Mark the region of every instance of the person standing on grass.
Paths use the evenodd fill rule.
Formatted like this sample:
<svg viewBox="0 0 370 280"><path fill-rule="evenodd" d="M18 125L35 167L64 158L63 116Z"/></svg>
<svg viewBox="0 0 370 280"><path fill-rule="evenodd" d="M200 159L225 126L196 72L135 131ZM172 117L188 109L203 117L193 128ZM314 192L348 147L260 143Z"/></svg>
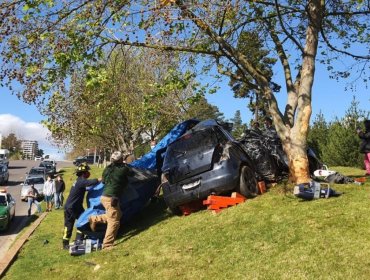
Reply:
<svg viewBox="0 0 370 280"><path fill-rule="evenodd" d="M50 174L47 177L47 181L45 181L43 188L44 199L46 203L46 212L51 212L52 210L53 203L55 191L55 183Z"/></svg>
<svg viewBox="0 0 370 280"><path fill-rule="evenodd" d="M370 176L370 120L365 120L364 122L365 128L365 132L364 132L360 129L357 130L357 133L359 137L362 141L360 145L360 152L363 153L364 153L364 161L366 172L365 176Z"/></svg>
<svg viewBox="0 0 370 280"><path fill-rule="evenodd" d="M96 231L96 225L99 223L108 224L103 242L103 250L105 250L113 248L114 242L120 227L120 221L122 214L119 201L125 188L127 187L128 183L129 169L125 163L123 155L120 151L115 151L111 157L111 164L104 169L103 174L103 180L104 186L103 193L101 197L101 202L105 209L106 213L102 215L94 216L89 216L89 223L92 231Z"/></svg>
<svg viewBox="0 0 370 280"><path fill-rule="evenodd" d="M97 179L88 179L90 176L90 166L82 164L78 166L76 172L77 178L72 187L64 207L64 224L63 245L63 249L69 249L69 241L72 235L73 227L75 222L80 216L84 212L83 203L85 192L92 186L98 184L101 180L101 178ZM76 241L81 241L83 238L83 234L77 229L76 237Z"/></svg>
<svg viewBox="0 0 370 280"><path fill-rule="evenodd" d="M41 213L42 212L40 203L38 202L37 198L39 197L39 193L37 189L34 186L34 184L32 184L27 193L28 207L28 216L32 215L31 214L31 213L32 204L35 204L37 208L37 213Z"/></svg>
<svg viewBox="0 0 370 280"><path fill-rule="evenodd" d="M55 198L55 209L59 209L60 208L63 206L63 199L64 201L63 193L65 189L65 184L61 175L58 175L55 184L55 191L56 189L54 200Z"/></svg>

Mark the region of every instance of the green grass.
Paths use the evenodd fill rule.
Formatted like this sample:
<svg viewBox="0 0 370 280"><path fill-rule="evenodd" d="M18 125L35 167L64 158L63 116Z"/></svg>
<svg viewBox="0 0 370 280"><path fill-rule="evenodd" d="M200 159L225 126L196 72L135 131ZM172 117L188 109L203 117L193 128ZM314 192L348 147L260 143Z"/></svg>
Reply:
<svg viewBox="0 0 370 280"><path fill-rule="evenodd" d="M370 272L370 212L369 201L370 179L362 187L354 184L332 186L335 190L345 192L341 197L306 201L295 198L292 194L292 186L279 185L272 188L265 194L247 202L224 210L217 214L205 210L183 217L171 216L167 211L162 201L151 204L128 225L124 226L116 247L110 252L101 251L77 257L73 257L61 249L63 225L63 211L54 211L50 213L22 249L17 259L7 272L4 279L154 279L368 279ZM360 176L365 172L356 168L331 168L349 176ZM65 176L68 188L72 184L71 170L66 170ZM101 170L93 169L93 175L100 176ZM42 245L47 238L49 244Z"/></svg>

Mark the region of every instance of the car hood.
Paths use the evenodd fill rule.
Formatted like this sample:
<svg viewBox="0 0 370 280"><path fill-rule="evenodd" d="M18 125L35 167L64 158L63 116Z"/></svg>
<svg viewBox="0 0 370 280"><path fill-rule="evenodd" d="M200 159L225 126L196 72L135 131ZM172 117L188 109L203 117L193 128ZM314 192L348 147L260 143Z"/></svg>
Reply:
<svg viewBox="0 0 370 280"><path fill-rule="evenodd" d="M43 192L43 186L45 185L41 184L36 184L34 185L37 190L40 194ZM22 194L24 194L32 187L29 185L23 185L22 190L21 189Z"/></svg>
<svg viewBox="0 0 370 280"><path fill-rule="evenodd" d="M8 213L8 209L7 206L0 206L0 216L6 215Z"/></svg>

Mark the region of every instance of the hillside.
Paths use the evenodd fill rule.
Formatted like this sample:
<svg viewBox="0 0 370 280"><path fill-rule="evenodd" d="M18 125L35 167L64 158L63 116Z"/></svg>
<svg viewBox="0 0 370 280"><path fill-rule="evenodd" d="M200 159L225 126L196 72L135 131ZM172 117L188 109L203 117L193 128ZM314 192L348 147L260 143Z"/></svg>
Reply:
<svg viewBox="0 0 370 280"><path fill-rule="evenodd" d="M118 244L111 252L100 251L74 258L61 248L63 229L63 211L57 210L49 214L20 252L17 259L7 272L4 279L110 279L294 279L367 279L370 274L370 213L369 202L370 178L365 185L333 185L335 190L345 192L341 197L308 201L303 201L293 196L291 186L278 185L272 188L265 194L237 206L226 209L217 214L205 210L182 217L172 216L166 209L162 200L152 203L129 224L125 226L118 240ZM349 176L358 176L364 173L361 169L331 168ZM67 186L72 184L71 170L66 170L65 175ZM95 169L93 174L97 175L102 171ZM45 239L50 242L44 245Z"/></svg>

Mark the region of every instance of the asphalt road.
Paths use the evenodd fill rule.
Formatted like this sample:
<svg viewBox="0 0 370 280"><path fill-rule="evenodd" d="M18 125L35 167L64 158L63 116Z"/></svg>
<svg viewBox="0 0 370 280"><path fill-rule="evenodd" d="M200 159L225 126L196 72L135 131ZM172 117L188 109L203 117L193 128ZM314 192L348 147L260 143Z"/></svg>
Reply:
<svg viewBox="0 0 370 280"><path fill-rule="evenodd" d="M21 231L26 224L32 222L35 218L34 216L28 217L27 214L28 206L26 202L22 202L20 198L21 185L25 178L25 174L30 168L34 166L38 166L40 162L31 160L20 160L18 161L10 161L9 166L9 181L7 185L8 191L13 197L16 201L16 214L10 226L9 230L4 232L0 232L0 260L4 256L6 252L9 248L12 243L16 238L17 234ZM73 166L72 162L68 161L57 161L57 170L58 170L64 167ZM37 209L33 204L33 212Z"/></svg>

